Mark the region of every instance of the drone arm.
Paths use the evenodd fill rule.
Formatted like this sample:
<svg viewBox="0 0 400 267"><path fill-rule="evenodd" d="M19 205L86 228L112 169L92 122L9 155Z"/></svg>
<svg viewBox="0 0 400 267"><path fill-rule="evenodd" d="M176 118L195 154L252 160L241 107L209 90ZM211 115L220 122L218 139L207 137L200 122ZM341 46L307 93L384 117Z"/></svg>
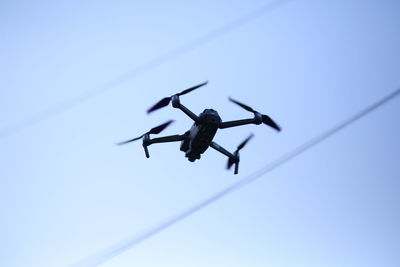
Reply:
<svg viewBox="0 0 400 267"><path fill-rule="evenodd" d="M188 136L184 135L170 135L172 136L168 136L156 138L146 140L143 145L146 146L148 146L155 143L162 143L173 142L185 140L184 139Z"/></svg>
<svg viewBox="0 0 400 267"><path fill-rule="evenodd" d="M196 115L191 111L187 108L181 104L179 108L181 110L187 115L194 121L197 122L199 121L199 117Z"/></svg>
<svg viewBox="0 0 400 267"><path fill-rule="evenodd" d="M210 147L211 147L223 154L230 158L235 158L235 156L231 153L216 143L215 142L211 142Z"/></svg>
<svg viewBox="0 0 400 267"><path fill-rule="evenodd" d="M163 143L170 142L181 141L188 137L187 136L186 134L180 135L174 135L156 138L150 139L149 134L145 134L143 137L143 143L142 145L144 149L146 157L148 158L150 157L149 152L147 147L152 144L157 143Z"/></svg>
<svg viewBox="0 0 400 267"><path fill-rule="evenodd" d="M172 106L175 108L177 108L184 112L184 113L194 121L197 122L199 122L199 117L196 115L186 107L180 103L180 100L178 95L174 95L172 98Z"/></svg>
<svg viewBox="0 0 400 267"><path fill-rule="evenodd" d="M227 168L229 169L231 165L231 164L235 164L234 174L237 174L238 172L239 160L240 162L238 151L237 151L233 154L228 151L216 143L215 142L211 142L210 146L221 153L225 155L229 158L228 160L228 164Z"/></svg>
<svg viewBox="0 0 400 267"><path fill-rule="evenodd" d="M219 128L222 129L232 127L240 126L250 124L261 124L261 121L257 118L256 117L252 119L247 119L239 120L229 121L220 123Z"/></svg>

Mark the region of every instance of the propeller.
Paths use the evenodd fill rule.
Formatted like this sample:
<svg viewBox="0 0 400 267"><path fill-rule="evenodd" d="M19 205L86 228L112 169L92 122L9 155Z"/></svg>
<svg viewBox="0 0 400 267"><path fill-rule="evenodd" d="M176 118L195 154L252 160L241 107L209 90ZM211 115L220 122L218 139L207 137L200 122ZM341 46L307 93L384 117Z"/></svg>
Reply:
<svg viewBox="0 0 400 267"><path fill-rule="evenodd" d="M248 137L240 144L239 145L233 154L234 156L234 158L229 158L228 160L227 167L228 171L232 166L234 163L235 165L235 169L234 173L237 174L238 172L239 156L239 152L248 142L248 141L254 137L254 134L250 134L250 136Z"/></svg>
<svg viewBox="0 0 400 267"><path fill-rule="evenodd" d="M147 113L150 113L156 110L166 106L169 104L173 96L169 96L171 97L166 97L162 99L154 105L149 109L148 108ZM209 82L207 81L200 84L189 88L182 91L182 92L176 94L174 95L180 96L188 93L198 88L207 84Z"/></svg>
<svg viewBox="0 0 400 267"><path fill-rule="evenodd" d="M248 143L248 141L254 137L254 134L251 133L249 136L250 137L248 137L238 146L236 151L238 152L239 151Z"/></svg>
<svg viewBox="0 0 400 267"><path fill-rule="evenodd" d="M251 107L237 101L229 97L229 100L234 103L238 105L244 109L255 114L257 114L257 113L261 115L262 122L267 125L273 128L278 131L282 130L281 129L280 126L275 123L268 115L261 114L257 111L252 108Z"/></svg>
<svg viewBox="0 0 400 267"><path fill-rule="evenodd" d="M117 143L117 145L123 145L140 139L144 137L145 135L150 134L159 134L161 132L170 125L173 121L174 120L170 120L160 125L153 128L149 131L140 136L123 142Z"/></svg>

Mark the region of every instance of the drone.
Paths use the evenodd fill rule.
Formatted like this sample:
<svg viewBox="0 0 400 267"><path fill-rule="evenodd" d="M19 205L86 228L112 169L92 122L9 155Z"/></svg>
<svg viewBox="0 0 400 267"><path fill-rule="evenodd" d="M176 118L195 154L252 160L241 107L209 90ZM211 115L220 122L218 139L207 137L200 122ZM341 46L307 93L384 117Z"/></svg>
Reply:
<svg viewBox="0 0 400 267"><path fill-rule="evenodd" d="M235 164L234 174L238 174L239 163L240 159L239 152L248 142L254 135L252 134L245 139L242 143L240 143L236 150L232 153L213 141L213 139L218 129L222 129L250 124L254 124L258 125L263 124L267 125L279 132L281 129L269 116L262 114L250 107L231 98L229 100L246 110L253 113L255 117L248 119L236 120L223 122L217 111L213 109L206 109L198 115L195 114L182 104L179 97L207 84L208 80L198 85L194 86L174 95L162 99L149 109L147 111L148 114L154 111L167 106L172 102L172 107L179 109L194 121L192 127L182 135L173 135L150 139L150 134L159 134L173 122L173 119L151 129L147 132L140 136L123 142L117 143L117 145L123 145L137 140L142 139L142 144L147 158L150 158L148 146L156 143L177 142L181 142L180 150L183 151L190 162L194 162L196 159L200 159L201 155L210 147L214 149L228 157L227 169L229 170Z"/></svg>

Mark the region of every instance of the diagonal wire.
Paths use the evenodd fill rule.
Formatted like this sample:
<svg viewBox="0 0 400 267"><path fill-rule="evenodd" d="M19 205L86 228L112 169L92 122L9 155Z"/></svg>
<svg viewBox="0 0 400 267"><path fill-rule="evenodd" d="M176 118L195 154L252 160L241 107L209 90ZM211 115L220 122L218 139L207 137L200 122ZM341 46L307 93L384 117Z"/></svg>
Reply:
<svg viewBox="0 0 400 267"><path fill-rule="evenodd" d="M292 1L293 0L276 0L269 3L256 10L236 19L197 38L173 49L155 58L144 63L143 64L109 80L102 83L74 97L68 99L49 108L18 121L15 122L1 129L0 130L0 140L44 121L54 116L62 113L77 106L82 103L103 93L118 85L122 84L130 79L157 67L178 57L233 31L238 28L258 18L267 13L271 12Z"/></svg>
<svg viewBox="0 0 400 267"><path fill-rule="evenodd" d="M96 266L101 264L122 253L132 247L155 235L204 208L233 192L261 178L264 174L268 173L296 157L335 134L346 127L383 105L400 94L400 87L398 89L389 94L366 108L328 130L319 135L318 135L272 162L248 176L231 185L180 213L140 234L130 238L81 261L79 263L72 265L73 267Z"/></svg>

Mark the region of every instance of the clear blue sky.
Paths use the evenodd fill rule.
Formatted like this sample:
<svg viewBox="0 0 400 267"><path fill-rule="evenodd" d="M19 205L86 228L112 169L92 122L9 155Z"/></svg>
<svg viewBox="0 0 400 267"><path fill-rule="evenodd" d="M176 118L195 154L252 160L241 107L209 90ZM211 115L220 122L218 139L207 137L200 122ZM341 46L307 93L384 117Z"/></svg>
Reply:
<svg viewBox="0 0 400 267"><path fill-rule="evenodd" d="M287 4L187 53L135 77L67 111L1 139L0 146L0 266L21 266L40 267L67 266L142 231L179 212L248 174L346 118L400 86L400 2L394 0L372 1L329 1L293 0ZM399 128L400 98L395 100L253 184L229 196L104 264L105 267L126 266L192 266L318 267L323 266L400 266L400 191ZM0 130L86 91L265 5L268 1L45 1L2 0L0 4ZM231 96L271 116L283 127L279 135L268 127L253 125L218 131L215 141L232 151L252 131L255 137L242 152L241 170L238 177L225 170L226 158L213 150L206 151L201 161L190 163L179 150L179 143L149 146L151 158L145 159L140 142L121 147L114 143L139 135L168 119L177 119L163 134L183 133L192 123L185 115L170 107L147 116L145 110L160 99L205 80L211 81L206 86L180 99L197 114L205 108L215 108L224 120L250 117L249 113L226 101Z"/></svg>

